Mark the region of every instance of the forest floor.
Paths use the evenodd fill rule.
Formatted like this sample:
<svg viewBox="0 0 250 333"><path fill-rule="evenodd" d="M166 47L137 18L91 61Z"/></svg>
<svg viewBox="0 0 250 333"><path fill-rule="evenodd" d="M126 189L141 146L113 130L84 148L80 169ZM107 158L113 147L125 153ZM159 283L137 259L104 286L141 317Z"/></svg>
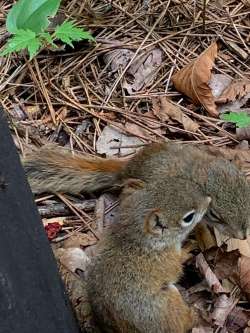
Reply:
<svg viewBox="0 0 250 333"><path fill-rule="evenodd" d="M51 27L70 17L93 34L96 42L79 42L74 44L74 49L59 44L57 50L47 49L42 51L30 62L25 54L13 55L8 58L0 58L0 84L1 104L7 114L15 143L21 155L25 156L26 150L53 142L70 150L105 156L130 156L147 143L171 140L177 142L204 144L226 149L225 154L237 149L248 177L250 157L249 148L250 128L244 120L250 110L250 0L209 0L205 2L201 0L142 0L138 1L120 0L107 1L101 0L63 1L58 15L53 19ZM194 247L192 258L185 264L185 275L179 286L187 300L199 310L205 321L200 327L193 329L193 333L212 332L250 332L250 241L227 240L215 230L206 229L199 240L190 239ZM75 309L80 319L81 307L80 296L73 290L77 277L68 272L85 269L76 257L81 258L80 250L91 257L91 249L101 235L103 226L112 223L117 211L117 197L112 193L105 193L96 196L42 195L36 197L37 205L55 252L61 247L60 259L64 268L63 276L70 291ZM5 26L6 16L13 1L0 1L0 46L4 45L8 36ZM223 114L229 111L237 116L229 121L223 120ZM69 267L73 257L74 265Z"/></svg>

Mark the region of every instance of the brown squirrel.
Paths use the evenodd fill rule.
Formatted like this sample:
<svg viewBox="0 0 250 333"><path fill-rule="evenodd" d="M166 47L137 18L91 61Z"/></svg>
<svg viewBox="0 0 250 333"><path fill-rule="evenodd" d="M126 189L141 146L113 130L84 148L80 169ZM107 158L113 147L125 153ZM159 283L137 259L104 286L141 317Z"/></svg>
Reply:
<svg viewBox="0 0 250 333"><path fill-rule="evenodd" d="M138 179L147 183L154 183L167 178L175 177L198 184L202 191L213 199L206 215L206 219L224 233L234 238L245 239L250 232L250 185L236 164L227 160L208 148L173 143L159 143L146 146L129 160L93 158L88 155L73 155L69 152L54 145L47 145L29 155L23 163L32 189L34 193L49 192L66 192L74 194L82 192L91 192L111 187L120 186L129 179ZM165 187L161 194L163 200L169 188Z"/></svg>
<svg viewBox="0 0 250 333"><path fill-rule="evenodd" d="M185 333L195 325L196 321L195 313L184 301L175 284L179 279L182 273L182 264L188 256L181 248L181 244L188 234L202 218L209 206L211 199L202 190L199 185L188 180L174 176L161 179L152 183L129 181L122 196L119 222L110 228L99 243L99 251L92 261L87 273L87 289L95 320L102 332L141 333Z"/></svg>
<svg viewBox="0 0 250 333"><path fill-rule="evenodd" d="M148 145L128 161L103 159L77 155L73 156L64 150L49 146L43 148L27 157L25 167L33 192L65 192L78 193L84 191L88 192L115 186L122 186L119 223L112 225L99 243L99 251L89 267L86 280L88 294L97 323L103 332L139 333L185 333L195 325L196 319L194 312L184 301L175 285L182 273L182 264L188 256L181 246L182 242L204 215L213 223L229 235L240 238L245 238L249 230L250 199L250 186L236 165L205 149L192 146L168 143Z"/></svg>

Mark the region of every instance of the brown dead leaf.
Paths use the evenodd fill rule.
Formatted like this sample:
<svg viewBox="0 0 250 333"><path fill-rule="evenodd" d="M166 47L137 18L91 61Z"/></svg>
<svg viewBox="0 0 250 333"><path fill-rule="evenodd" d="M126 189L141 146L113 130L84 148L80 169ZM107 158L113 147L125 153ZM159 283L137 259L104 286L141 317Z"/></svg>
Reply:
<svg viewBox="0 0 250 333"><path fill-rule="evenodd" d="M238 249L241 254L245 256L250 257L250 236L245 240L241 240L232 238L226 241L227 247L227 251L229 252Z"/></svg>
<svg viewBox="0 0 250 333"><path fill-rule="evenodd" d="M172 103L165 97L160 97L160 108L157 108L154 110L157 117L162 121L166 121L170 118L177 121L183 125L184 129L188 131L195 132L199 129L199 125L196 123L186 115L183 112L178 106Z"/></svg>
<svg viewBox="0 0 250 333"><path fill-rule="evenodd" d="M228 75L222 74L212 74L209 83L209 87L211 88L212 94L215 98L217 98L222 95L223 91L231 84L232 80Z"/></svg>
<svg viewBox="0 0 250 333"><path fill-rule="evenodd" d="M202 275L204 275L205 279L212 291L216 293L216 294L225 292L220 282L209 266L205 258L201 252L196 258L196 265L199 269Z"/></svg>
<svg viewBox="0 0 250 333"><path fill-rule="evenodd" d="M63 248L56 249L54 252L56 259L70 271L74 273L77 269L79 269L84 272L85 271L86 271L87 266L90 262L90 259L82 249L76 247L72 247L72 248L63 249Z"/></svg>
<svg viewBox="0 0 250 333"><path fill-rule="evenodd" d="M220 327L223 327L228 316L235 306L237 302L233 297L227 297L224 293L217 298L217 299L214 306L214 310L211 315L211 317L214 323L215 324Z"/></svg>
<svg viewBox="0 0 250 333"><path fill-rule="evenodd" d="M125 134L125 133L110 126L106 126L103 130L96 143L96 149L99 154L106 154L106 156L109 156L122 155L120 156L132 154L136 152L137 147L144 143L142 140L135 136L130 136Z"/></svg>
<svg viewBox="0 0 250 333"><path fill-rule="evenodd" d="M59 249L54 251L55 256L58 262L58 266L60 274L62 279L75 315L77 320L77 322L80 327L82 332L85 332L85 328L93 327L93 332L99 332L95 327L93 323L93 317L90 304L89 305L87 292L86 285L85 281L76 274L71 271L61 260L65 254L65 250Z"/></svg>
<svg viewBox="0 0 250 333"><path fill-rule="evenodd" d="M249 93L250 93L250 81L244 80L239 80L232 82L223 92L216 100L215 99L216 103L221 103L223 104L235 101L244 97Z"/></svg>
<svg viewBox="0 0 250 333"><path fill-rule="evenodd" d="M238 306L236 306L230 313L228 317L226 325L230 333L231 332L242 332L242 328L243 330L246 326L247 327L249 319L250 319L250 312Z"/></svg>
<svg viewBox="0 0 250 333"><path fill-rule="evenodd" d="M237 283L239 280L238 262L240 255L240 254L238 250L233 250L235 251L228 252L218 251L215 258L215 267L214 272L217 277L217 278L221 280L231 278L229 279L235 283Z"/></svg>
<svg viewBox="0 0 250 333"><path fill-rule="evenodd" d="M175 74L172 78L175 88L179 91L185 94L192 99L193 102L198 105L201 104L203 105L211 116L218 116L218 113L211 90L208 84L211 78L211 70L213 67L215 58L217 57L217 44L213 43L195 60Z"/></svg>
<svg viewBox="0 0 250 333"><path fill-rule="evenodd" d="M243 291L247 296L250 301L250 258L245 256L242 256L239 260L238 264L239 266L240 284L241 287Z"/></svg>
<svg viewBox="0 0 250 333"><path fill-rule="evenodd" d="M64 241L63 246L65 249L68 248L76 247L77 248L82 248L93 245L97 243L97 241L96 237L92 234L83 233L79 232L74 232L69 238Z"/></svg>

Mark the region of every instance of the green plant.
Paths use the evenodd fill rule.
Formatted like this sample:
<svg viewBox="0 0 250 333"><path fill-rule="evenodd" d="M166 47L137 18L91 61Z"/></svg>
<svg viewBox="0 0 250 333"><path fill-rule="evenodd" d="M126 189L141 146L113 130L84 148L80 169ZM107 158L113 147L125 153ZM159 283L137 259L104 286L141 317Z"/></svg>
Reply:
<svg viewBox="0 0 250 333"><path fill-rule="evenodd" d="M227 114L223 114L220 118L229 122L235 123L236 125L236 127L241 128L248 127L250 124L250 116L248 113L244 112L238 112L240 113L232 112L231 112Z"/></svg>
<svg viewBox="0 0 250 333"><path fill-rule="evenodd" d="M46 31L50 23L48 18L54 17L58 10L61 0L19 0L11 9L7 15L6 26L8 32L12 34L7 43L4 49L0 53L0 57L14 52L18 52L24 49L27 49L31 60L41 49L47 45L50 45L56 48L55 40L60 40L64 43L73 47L73 42L83 40L95 40L89 32L77 27L74 21L64 21L61 25L56 27L52 33Z"/></svg>

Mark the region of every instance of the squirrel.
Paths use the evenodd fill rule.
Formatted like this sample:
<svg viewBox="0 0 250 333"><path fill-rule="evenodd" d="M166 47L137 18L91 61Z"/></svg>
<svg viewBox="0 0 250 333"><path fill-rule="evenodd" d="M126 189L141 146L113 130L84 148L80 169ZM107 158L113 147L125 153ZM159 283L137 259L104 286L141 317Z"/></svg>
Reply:
<svg viewBox="0 0 250 333"><path fill-rule="evenodd" d="M91 157L86 154L79 154L73 155L66 150L52 144L43 147L30 153L24 161L24 166L29 182L34 193L51 192L65 192L75 194L83 192L92 192L114 187L122 187L125 182L132 179L138 179L148 184L153 184L161 180L174 177L193 182L199 186L202 191L212 198L211 203L205 217L208 223L216 227L222 232L228 236L244 240L250 232L250 185L237 164L224 158L218 152L206 147L168 142L150 144L144 147L129 160L119 159L108 159L97 157ZM161 194L163 202L166 194L170 189L166 186Z"/></svg>
<svg viewBox="0 0 250 333"><path fill-rule="evenodd" d="M172 143L160 143L146 146L129 160L93 158L79 155L72 156L69 152L54 146L46 146L28 156L24 164L33 192L69 192L74 194L82 192L91 192L117 186L122 188L119 221L107 228L103 237L98 243L98 252L91 262L86 274L87 292L97 325L103 332L138 333L186 333L197 324L197 315L193 309L186 304L175 285L182 275L182 264L189 256L182 247L182 243L204 216L221 230L231 236L243 239L249 233L250 197L250 187L245 177L236 165L205 148L200 148L190 145L183 145Z"/></svg>
<svg viewBox="0 0 250 333"><path fill-rule="evenodd" d="M201 220L210 205L211 198L204 193L198 184L175 176L159 179L153 183L146 183L142 181L130 180L124 185L120 209L119 222L109 227L104 236L99 242L97 255L93 258L87 270L87 291L96 324L102 332L139 333L187 333L197 322L197 314L184 301L175 284L179 279L182 273L182 264L187 258L187 254L180 246L190 232Z"/></svg>

